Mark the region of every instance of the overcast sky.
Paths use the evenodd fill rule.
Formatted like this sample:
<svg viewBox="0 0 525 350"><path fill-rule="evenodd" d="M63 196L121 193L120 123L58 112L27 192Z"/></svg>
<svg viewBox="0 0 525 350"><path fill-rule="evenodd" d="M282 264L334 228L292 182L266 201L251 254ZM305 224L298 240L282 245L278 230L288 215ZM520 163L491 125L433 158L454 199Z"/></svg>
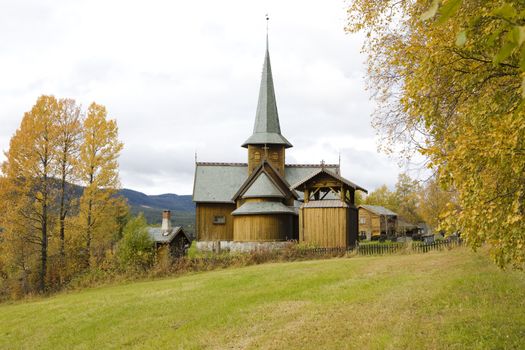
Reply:
<svg viewBox="0 0 525 350"><path fill-rule="evenodd" d="M365 74L364 55L360 54L363 37L345 33L345 2L341 0L309 1L302 0L286 1L168 1L64 0L50 1L0 0L0 150L7 151L11 137L19 125L24 112L30 110L39 95L47 94L74 99L85 108L93 101L105 105L111 118L117 119L120 139L126 144L120 158L121 186L152 194L168 193L187 194L192 193L195 151L199 161L247 162L247 151L240 146L252 133L265 48L266 25L264 15L270 13L269 36L271 61L282 133L295 146L287 151L287 163L337 163L340 151L343 176L370 190L384 183L392 187L400 171L395 160L377 152L377 138L370 124L373 104L364 88Z"/></svg>

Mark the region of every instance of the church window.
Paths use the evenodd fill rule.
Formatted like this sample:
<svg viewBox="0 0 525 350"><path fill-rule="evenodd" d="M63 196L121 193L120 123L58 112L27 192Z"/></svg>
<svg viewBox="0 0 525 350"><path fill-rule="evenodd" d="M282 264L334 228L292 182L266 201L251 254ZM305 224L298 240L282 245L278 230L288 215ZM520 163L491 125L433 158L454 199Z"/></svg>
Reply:
<svg viewBox="0 0 525 350"><path fill-rule="evenodd" d="M225 224L226 220L225 221L225 216L214 216L213 219L213 224Z"/></svg>

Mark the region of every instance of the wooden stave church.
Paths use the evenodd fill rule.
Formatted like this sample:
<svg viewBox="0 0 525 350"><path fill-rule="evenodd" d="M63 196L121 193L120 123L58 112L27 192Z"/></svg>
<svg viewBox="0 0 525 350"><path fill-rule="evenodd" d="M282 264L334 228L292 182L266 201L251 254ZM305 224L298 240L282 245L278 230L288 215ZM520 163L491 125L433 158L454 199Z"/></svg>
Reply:
<svg viewBox="0 0 525 350"><path fill-rule="evenodd" d="M196 230L197 248L205 250L211 249L217 241L224 247L239 250L276 247L275 243L294 240L324 247L349 247L356 243L358 232L358 212L354 199L356 190L368 191L340 176L340 166L333 164L285 164L285 152L293 146L281 133L274 88L267 40L255 122L253 133L241 146L248 149L248 163L196 162L194 181L193 200L196 205Z"/></svg>

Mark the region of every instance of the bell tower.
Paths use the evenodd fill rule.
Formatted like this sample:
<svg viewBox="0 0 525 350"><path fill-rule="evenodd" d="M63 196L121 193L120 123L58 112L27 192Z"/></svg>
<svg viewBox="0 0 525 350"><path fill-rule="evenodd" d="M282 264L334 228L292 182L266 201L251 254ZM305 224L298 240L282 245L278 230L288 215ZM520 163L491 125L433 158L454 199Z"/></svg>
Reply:
<svg viewBox="0 0 525 350"><path fill-rule="evenodd" d="M268 35L266 38L266 48L259 94L253 133L242 145L242 147L248 148L248 170L250 175L260 164L265 159L276 168L282 176L284 176L285 162L285 149L293 146L281 133L276 101L268 46Z"/></svg>

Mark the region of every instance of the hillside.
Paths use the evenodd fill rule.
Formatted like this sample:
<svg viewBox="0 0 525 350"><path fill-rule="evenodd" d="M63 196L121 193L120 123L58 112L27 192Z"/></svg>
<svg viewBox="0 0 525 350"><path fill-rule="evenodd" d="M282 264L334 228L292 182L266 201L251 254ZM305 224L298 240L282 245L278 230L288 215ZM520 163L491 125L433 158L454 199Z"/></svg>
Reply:
<svg viewBox="0 0 525 350"><path fill-rule="evenodd" d="M172 221L174 225L183 226L188 233L194 233L195 213L195 204L193 203L191 195L164 194L158 195L149 195L133 190L124 188L118 191L118 194L126 198L131 210L131 213L135 215L142 212L149 224L155 225L161 223L162 218L161 214L164 209L172 210ZM73 197L80 198L83 192L84 188L80 186L72 184L68 184L68 191L71 191ZM58 188L59 184L58 180L51 179L51 185ZM73 208L73 212L77 212L77 208Z"/></svg>
<svg viewBox="0 0 525 350"><path fill-rule="evenodd" d="M195 211L195 205L192 200L192 195L163 194L159 195L147 195L143 193L129 189L123 189L118 192L128 199L128 203L133 206L140 207L145 207L166 209L176 211L183 211L190 212Z"/></svg>
<svg viewBox="0 0 525 350"><path fill-rule="evenodd" d="M409 349L518 348L522 347L525 328L525 274L521 272L504 272L497 269L485 256L460 249L446 252L382 257L362 257L262 265L187 275L182 277L99 288L31 301L0 305L0 348L40 348L44 349L99 348L251 349L313 349L378 348Z"/></svg>
<svg viewBox="0 0 525 350"><path fill-rule="evenodd" d="M194 233L195 211L195 205L192 200L192 195L165 194L157 195L147 195L143 193L129 189L123 189L118 192L127 199L130 206L132 214L137 214L142 212L149 224L160 224L162 210L167 209L172 211L172 221L174 225L182 225L188 233Z"/></svg>

